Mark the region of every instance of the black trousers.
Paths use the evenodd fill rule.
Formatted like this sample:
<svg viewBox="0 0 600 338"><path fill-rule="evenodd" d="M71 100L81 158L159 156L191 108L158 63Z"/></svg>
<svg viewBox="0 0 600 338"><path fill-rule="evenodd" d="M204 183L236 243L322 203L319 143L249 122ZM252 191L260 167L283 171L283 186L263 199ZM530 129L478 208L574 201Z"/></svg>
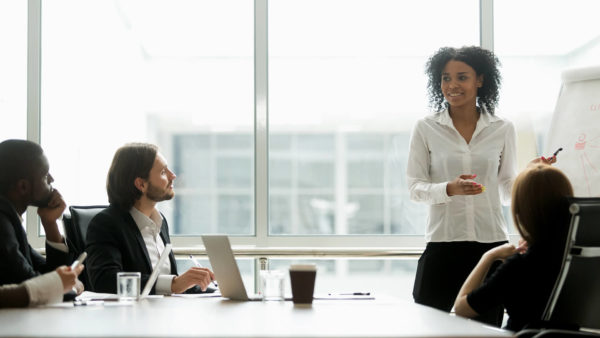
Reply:
<svg viewBox="0 0 600 338"><path fill-rule="evenodd" d="M479 261L482 255L487 251L506 242L483 243L462 241L463 242L432 242L428 243L425 250L419 260L413 290L413 295L415 302L449 312L452 308L459 291L468 276ZM500 327L501 327L504 309L499 307L492 312L481 315L477 320ZM501 262L497 262L493 265L488 274L489 277Z"/></svg>

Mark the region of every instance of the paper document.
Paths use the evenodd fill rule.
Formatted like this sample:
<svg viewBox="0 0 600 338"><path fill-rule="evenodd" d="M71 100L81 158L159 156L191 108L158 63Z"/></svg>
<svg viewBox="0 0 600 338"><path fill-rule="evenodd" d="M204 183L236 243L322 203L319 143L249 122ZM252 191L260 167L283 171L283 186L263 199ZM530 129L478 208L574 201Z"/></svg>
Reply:
<svg viewBox="0 0 600 338"><path fill-rule="evenodd" d="M217 291L213 293L209 293L189 294L171 294L172 297L193 298L211 298L222 297L221 293Z"/></svg>

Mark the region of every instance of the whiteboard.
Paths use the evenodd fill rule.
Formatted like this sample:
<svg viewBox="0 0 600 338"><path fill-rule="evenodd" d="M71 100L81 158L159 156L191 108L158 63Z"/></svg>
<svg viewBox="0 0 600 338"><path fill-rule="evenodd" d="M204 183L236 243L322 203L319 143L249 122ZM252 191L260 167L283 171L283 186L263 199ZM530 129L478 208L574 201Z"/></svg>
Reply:
<svg viewBox="0 0 600 338"><path fill-rule="evenodd" d="M573 185L575 196L583 197L600 196L600 66L566 70L562 75L562 86L557 101L546 143L545 154L551 154L561 146L564 150L557 156L558 162L554 165L564 171Z"/></svg>

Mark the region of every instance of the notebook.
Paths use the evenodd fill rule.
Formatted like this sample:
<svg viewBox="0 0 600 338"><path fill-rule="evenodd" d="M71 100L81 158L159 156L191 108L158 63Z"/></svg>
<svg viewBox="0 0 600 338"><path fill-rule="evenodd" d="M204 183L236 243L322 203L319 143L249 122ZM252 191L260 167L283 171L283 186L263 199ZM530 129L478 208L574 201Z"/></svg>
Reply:
<svg viewBox="0 0 600 338"><path fill-rule="evenodd" d="M251 301L262 300L262 296L254 294L248 295L245 287L229 241L228 237L223 235L205 235L201 236L214 273L219 284L219 289L222 296L232 300L245 301Z"/></svg>

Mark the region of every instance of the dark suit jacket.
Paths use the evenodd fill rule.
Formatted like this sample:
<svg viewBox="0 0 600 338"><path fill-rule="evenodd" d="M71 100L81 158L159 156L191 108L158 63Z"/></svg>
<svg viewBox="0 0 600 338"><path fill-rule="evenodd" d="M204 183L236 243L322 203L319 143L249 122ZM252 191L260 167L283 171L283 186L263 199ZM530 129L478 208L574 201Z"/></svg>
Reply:
<svg viewBox="0 0 600 338"><path fill-rule="evenodd" d="M0 308L23 307L28 306L30 300L29 295L26 288L24 284L12 284L0 286Z"/></svg>
<svg viewBox="0 0 600 338"><path fill-rule="evenodd" d="M86 237L86 251L88 255L85 265L91 280L93 291L104 293L117 293L116 276L118 272L141 272L141 288L143 289L151 274L153 269L146 245L139 229L129 212L114 205L110 206L96 215L90 222ZM160 235L165 244L170 243L167 221L163 218ZM176 275L177 271L175 257L172 251L169 255L171 267L171 274ZM155 286L153 286L151 293L155 293Z"/></svg>
<svg viewBox="0 0 600 338"><path fill-rule="evenodd" d="M69 254L53 248L46 243L46 259L33 249L28 242L26 233L16 211L11 203L6 199L0 196L0 284L17 284L43 273L51 271L62 265L69 265L75 258L75 252L70 248ZM67 240L67 247L72 248L72 244Z"/></svg>

